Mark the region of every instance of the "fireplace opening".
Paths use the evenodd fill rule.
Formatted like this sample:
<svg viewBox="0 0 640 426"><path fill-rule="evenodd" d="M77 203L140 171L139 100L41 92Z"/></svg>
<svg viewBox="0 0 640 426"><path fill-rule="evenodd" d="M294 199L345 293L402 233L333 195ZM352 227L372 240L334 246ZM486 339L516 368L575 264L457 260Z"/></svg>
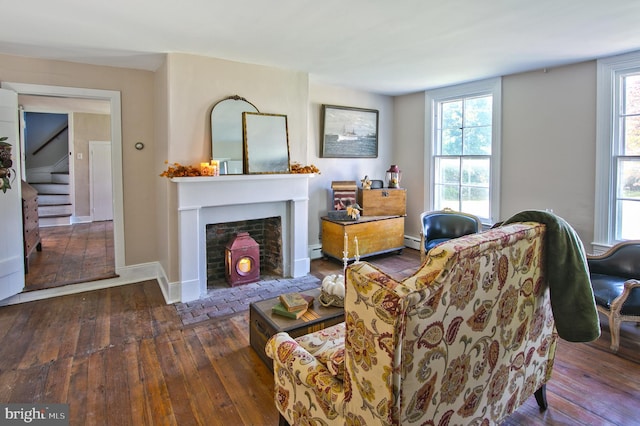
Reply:
<svg viewBox="0 0 640 426"><path fill-rule="evenodd" d="M260 272L261 278L265 276L276 276L281 277L283 273L282 232L281 217L271 217L267 218L206 225L206 254L207 288L229 287L225 277L225 249L228 243L239 233L246 232L259 244Z"/></svg>

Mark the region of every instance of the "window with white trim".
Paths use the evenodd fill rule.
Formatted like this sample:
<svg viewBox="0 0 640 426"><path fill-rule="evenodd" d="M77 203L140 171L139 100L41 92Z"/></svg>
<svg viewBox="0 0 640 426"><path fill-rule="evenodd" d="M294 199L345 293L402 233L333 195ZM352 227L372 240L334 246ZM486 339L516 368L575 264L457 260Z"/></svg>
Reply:
<svg viewBox="0 0 640 426"><path fill-rule="evenodd" d="M476 215L485 223L493 224L499 216L499 176L501 88L500 78L428 91L426 98L428 148L429 156L426 167L430 171L429 196L431 210L439 210L447 208Z"/></svg>
<svg viewBox="0 0 640 426"><path fill-rule="evenodd" d="M596 244L611 245L623 240L640 239L640 171L640 52L606 59L598 61L598 85L596 173L597 182L596 191L595 234Z"/></svg>

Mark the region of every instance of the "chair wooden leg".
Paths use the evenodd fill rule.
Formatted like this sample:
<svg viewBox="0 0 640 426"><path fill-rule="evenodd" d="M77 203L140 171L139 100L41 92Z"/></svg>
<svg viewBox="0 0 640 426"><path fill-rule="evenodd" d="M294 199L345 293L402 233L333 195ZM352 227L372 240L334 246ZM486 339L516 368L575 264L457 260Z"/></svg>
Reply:
<svg viewBox="0 0 640 426"><path fill-rule="evenodd" d="M546 384L543 384L534 394L536 400L541 410L542 411L547 410L548 406L546 395Z"/></svg>
<svg viewBox="0 0 640 426"><path fill-rule="evenodd" d="M609 325L611 337L611 345L610 347L613 352L617 352L619 348L619 339L621 322L614 314L609 316Z"/></svg>
<svg viewBox="0 0 640 426"><path fill-rule="evenodd" d="M279 414L279 426L289 426L289 424L286 419L281 415L283 414Z"/></svg>

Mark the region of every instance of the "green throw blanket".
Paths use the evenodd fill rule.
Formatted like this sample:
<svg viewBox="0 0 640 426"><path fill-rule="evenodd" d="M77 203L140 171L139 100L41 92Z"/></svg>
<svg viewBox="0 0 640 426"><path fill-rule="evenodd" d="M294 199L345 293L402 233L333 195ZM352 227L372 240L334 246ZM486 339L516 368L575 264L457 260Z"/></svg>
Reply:
<svg viewBox="0 0 640 426"><path fill-rule="evenodd" d="M518 222L537 222L546 224L545 245L546 278L549 285L551 303L557 331L559 336L565 340L573 342L588 342L597 339L600 334L600 325L590 280L590 276L583 245L573 228L563 219L551 213L544 211L529 210L518 213L505 221L503 225Z"/></svg>

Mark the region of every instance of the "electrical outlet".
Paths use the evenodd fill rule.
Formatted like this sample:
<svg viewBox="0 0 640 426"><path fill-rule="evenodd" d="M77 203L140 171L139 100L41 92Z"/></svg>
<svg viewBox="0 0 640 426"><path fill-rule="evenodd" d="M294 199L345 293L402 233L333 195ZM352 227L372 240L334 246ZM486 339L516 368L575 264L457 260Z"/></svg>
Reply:
<svg viewBox="0 0 640 426"><path fill-rule="evenodd" d="M82 160L83 158L83 154L81 153L77 153L77 158L78 160Z"/></svg>

